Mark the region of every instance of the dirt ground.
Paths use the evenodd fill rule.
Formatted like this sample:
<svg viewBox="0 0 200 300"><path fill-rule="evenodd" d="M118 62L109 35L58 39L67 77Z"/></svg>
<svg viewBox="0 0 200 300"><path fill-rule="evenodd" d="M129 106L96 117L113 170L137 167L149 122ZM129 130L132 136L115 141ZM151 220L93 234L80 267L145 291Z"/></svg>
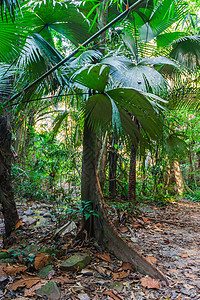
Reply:
<svg viewBox="0 0 200 300"><path fill-rule="evenodd" d="M26 204L18 203L18 209L22 222L13 238L14 243L11 247L15 252L11 262L0 262L0 299L74 299L86 300L109 299L119 300L126 299L135 299L139 300L148 299L200 299L200 203L182 199L163 208L146 205L139 208L140 213L137 217L126 219L117 228L122 236L133 243L134 247L165 274L169 282L169 286L157 280L154 281L135 271L133 266L118 261L111 253L107 253L94 241L88 241L86 235L81 243L72 243L77 229L75 222L69 223L70 230L63 235L55 235L56 223L51 214L51 210L49 204L35 204L30 202ZM31 245L36 245L36 251L34 259L39 255L43 246L58 252L50 261L52 269L45 278L38 278L41 260L37 271L34 267L32 262L25 257L24 250ZM60 264L75 253L87 253L91 259L90 263L82 270L70 271L61 271ZM55 291L48 296L37 295L35 287L41 287L50 281L56 282L59 292L59 298ZM20 280L25 280L25 276L36 280L38 284L33 284L31 288L22 282L22 286L18 284ZM28 269L15 273L20 266L26 266ZM116 215L112 214L112 219L117 225ZM7 278L2 277L1 271L7 274ZM1 218L0 231L4 230ZM19 285L12 289L14 282ZM10 270L8 265L15 266Z"/></svg>

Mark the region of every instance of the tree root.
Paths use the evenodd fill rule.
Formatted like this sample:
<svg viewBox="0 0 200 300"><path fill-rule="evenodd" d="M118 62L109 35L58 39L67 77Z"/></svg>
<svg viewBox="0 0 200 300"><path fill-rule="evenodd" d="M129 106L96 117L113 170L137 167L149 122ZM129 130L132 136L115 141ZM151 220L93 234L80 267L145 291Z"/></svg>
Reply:
<svg viewBox="0 0 200 300"><path fill-rule="evenodd" d="M95 170L96 176L97 189L98 207L99 220L101 224L101 228L102 232L101 239L97 237L98 241L104 244L108 249L108 250L112 251L117 258L125 262L130 262L135 266L136 270L143 274L151 276L153 278L159 279L166 282L166 284L169 284L167 279L161 271L157 269L154 265L149 262L137 251L133 247L130 243L123 239L114 226L107 212L106 207L99 180L97 170Z"/></svg>

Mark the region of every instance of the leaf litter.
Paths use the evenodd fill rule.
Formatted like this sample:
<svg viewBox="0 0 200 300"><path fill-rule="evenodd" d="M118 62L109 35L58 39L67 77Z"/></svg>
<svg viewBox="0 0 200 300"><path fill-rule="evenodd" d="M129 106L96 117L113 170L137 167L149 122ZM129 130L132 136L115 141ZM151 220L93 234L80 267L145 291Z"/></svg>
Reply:
<svg viewBox="0 0 200 300"><path fill-rule="evenodd" d="M182 200L165 208L145 207L140 208L140 216L126 219L127 222L117 228L128 241L132 241L135 248L145 256L147 260L156 265L167 277L170 283L169 288L162 282L149 276L142 275L136 271L134 266L128 262L119 262L112 254L101 248L98 244L88 240L86 236L80 243L74 245L72 232L68 232L59 240L52 240L57 229L54 222L42 227L24 225L19 223L16 234L16 244L11 247L19 254L13 258L13 263L0 263L0 288L5 289L6 298L13 298L16 292L16 300L19 296L34 299L39 299L35 291L52 280L57 284L61 292L61 299L100 299L108 300L135 299L200 299L199 263L200 259L199 246L200 208L198 203L194 203L188 200ZM85 269L74 272L62 272L59 265L69 257L78 252L88 253L91 258L91 262ZM38 272L50 263L54 270L43 280L38 276ZM36 253L30 253L26 258L23 253L24 247L32 244L38 246ZM51 254L40 250L44 246L53 250ZM2 249L1 252L9 253L8 249ZM112 212L113 219L116 218L114 210ZM33 255L33 261L29 261ZM23 206L22 214L25 209Z"/></svg>

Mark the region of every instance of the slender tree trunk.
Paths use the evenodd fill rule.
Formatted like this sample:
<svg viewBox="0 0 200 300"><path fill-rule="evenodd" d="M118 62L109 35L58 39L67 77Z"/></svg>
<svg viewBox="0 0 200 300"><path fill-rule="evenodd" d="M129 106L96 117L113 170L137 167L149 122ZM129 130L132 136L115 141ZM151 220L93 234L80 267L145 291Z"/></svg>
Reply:
<svg viewBox="0 0 200 300"><path fill-rule="evenodd" d="M117 155L117 150L113 147L115 146L111 146L109 152L109 195L112 199L116 197L116 180L117 164L117 160L118 156Z"/></svg>
<svg viewBox="0 0 200 300"><path fill-rule="evenodd" d="M2 212L4 217L5 227L5 231L7 238L15 227L16 222L18 219L18 215L14 199L14 195L11 182L11 162L12 158L11 145L11 140L12 134L11 134L9 118L9 114L5 114L0 117L0 202L2 205Z"/></svg>
<svg viewBox="0 0 200 300"><path fill-rule="evenodd" d="M131 148L130 162L129 177L128 194L128 201L133 203L134 207L136 204L136 163L137 151L134 145L132 143Z"/></svg>
<svg viewBox="0 0 200 300"><path fill-rule="evenodd" d="M133 205L136 205L136 166L137 150L136 146L132 143L131 144L131 150L130 161L129 178L128 195L128 201L133 203ZM136 118L132 115L130 113L130 116L133 122L135 123L139 130L140 130L140 125Z"/></svg>
<svg viewBox="0 0 200 300"><path fill-rule="evenodd" d="M95 170L97 162L97 136L89 126L86 118L84 126L83 145L82 167L81 190L81 195L82 205L84 210L83 217L83 228L86 229L90 236L97 237L97 239L101 238L101 226L99 223L99 218L93 214L98 214L97 200L96 181L95 174Z"/></svg>

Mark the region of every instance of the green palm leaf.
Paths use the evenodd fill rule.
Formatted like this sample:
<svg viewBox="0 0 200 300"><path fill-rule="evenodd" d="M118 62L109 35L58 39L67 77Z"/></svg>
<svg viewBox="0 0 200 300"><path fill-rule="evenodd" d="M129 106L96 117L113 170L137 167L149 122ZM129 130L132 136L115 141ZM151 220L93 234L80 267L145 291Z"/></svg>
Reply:
<svg viewBox="0 0 200 300"><path fill-rule="evenodd" d="M171 52L170 56L184 65L191 70L193 70L200 66L200 36L196 35L191 35L193 36L186 36L179 39L172 44L173 48Z"/></svg>
<svg viewBox="0 0 200 300"><path fill-rule="evenodd" d="M6 20L8 20L8 14L13 22L15 20L15 16L18 14L17 11L20 7L19 5L19 1L17 0L0 0L1 12L1 17L2 21L5 15Z"/></svg>
<svg viewBox="0 0 200 300"><path fill-rule="evenodd" d="M39 1L33 4L33 8L36 18L34 19L33 26L35 27L34 31L41 34L47 41L49 44L53 45L52 35L51 34L51 28L58 32L64 36L76 45L83 42L91 36L93 32L89 31L89 23L80 11L79 11L77 6L73 2L69 1L62 2L51 0L44 1Z"/></svg>
<svg viewBox="0 0 200 300"><path fill-rule="evenodd" d="M90 65L82 68L75 72L71 78L71 81L73 81L85 86L90 89L96 90L100 92L103 92L107 83L108 78L109 74L109 67L105 65L100 64L96 64L94 65Z"/></svg>

